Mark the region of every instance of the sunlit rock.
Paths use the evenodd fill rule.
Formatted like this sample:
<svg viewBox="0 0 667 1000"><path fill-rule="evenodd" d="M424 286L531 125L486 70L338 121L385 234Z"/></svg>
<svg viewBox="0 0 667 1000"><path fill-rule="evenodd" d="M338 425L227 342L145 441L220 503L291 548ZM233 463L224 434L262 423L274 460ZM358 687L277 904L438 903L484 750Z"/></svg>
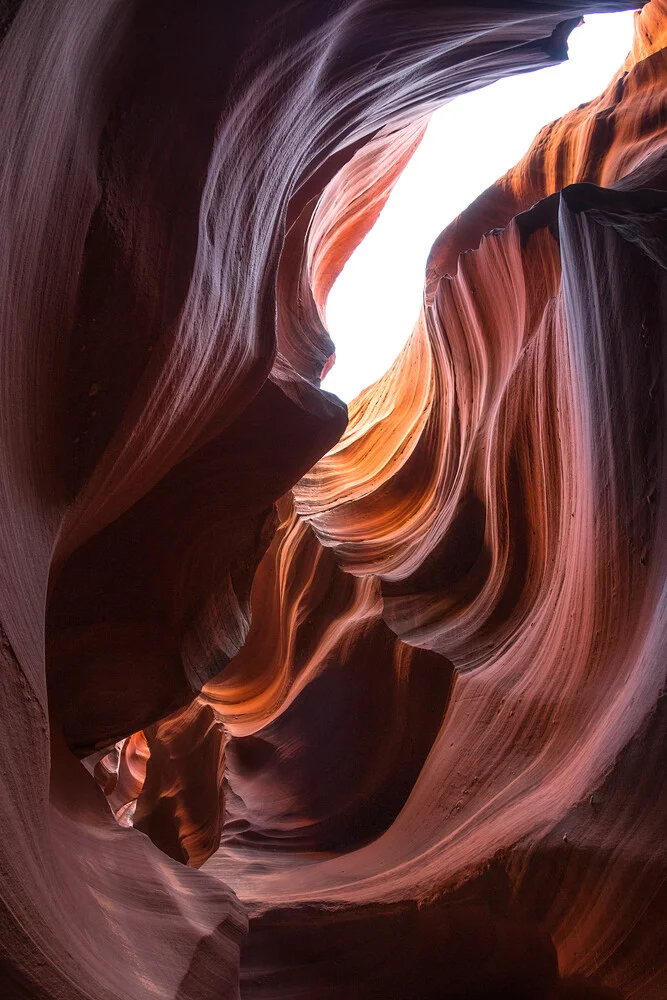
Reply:
<svg viewBox="0 0 667 1000"><path fill-rule="evenodd" d="M25 0L2 15L0 394L1 586L0 992L11 1000L288 998L663 1000L667 992L665 841L665 384L667 161L665 154L666 9L654 0L637 17L634 49L605 94L543 131L528 155L441 235L430 257L422 314L405 349L387 374L346 408L318 385L335 348L324 325L326 297L344 262L373 222L436 105L467 89L565 57L567 35L586 10L631 8L632 3L354 4L86 3Z"/></svg>

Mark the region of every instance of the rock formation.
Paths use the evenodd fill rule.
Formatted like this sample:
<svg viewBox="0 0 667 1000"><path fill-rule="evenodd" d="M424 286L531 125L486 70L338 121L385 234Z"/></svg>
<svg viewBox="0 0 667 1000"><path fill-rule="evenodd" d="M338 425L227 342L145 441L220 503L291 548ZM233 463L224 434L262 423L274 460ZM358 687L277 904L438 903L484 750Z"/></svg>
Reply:
<svg viewBox="0 0 667 1000"><path fill-rule="evenodd" d="M10 1000L282 1000L499 1000L664 1000L667 994L666 592L665 334L667 314L667 3L653 0L636 15L634 48L603 95L543 130L524 159L444 231L430 253L420 320L392 369L347 408L319 387L335 351L324 324L327 294L350 253L372 225L436 106L471 88L566 57L567 36L585 12L634 8L633 1L509 0L500 4L389 0L253 0L236 6L213 0L12 0L1 11L0 495L0 994Z"/></svg>

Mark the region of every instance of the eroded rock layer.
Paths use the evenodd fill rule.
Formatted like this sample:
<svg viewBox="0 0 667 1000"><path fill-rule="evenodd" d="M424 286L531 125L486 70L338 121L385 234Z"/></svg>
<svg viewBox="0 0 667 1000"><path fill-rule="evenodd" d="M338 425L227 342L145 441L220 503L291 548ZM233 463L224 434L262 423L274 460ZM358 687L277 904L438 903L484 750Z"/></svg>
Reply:
<svg viewBox="0 0 667 1000"><path fill-rule="evenodd" d="M654 0L637 13L634 48L605 93L542 131L525 158L442 233L430 255L421 317L391 371L346 408L318 386L335 353L325 327L325 298L349 254L372 225L437 105L465 90L566 57L567 36L584 12L630 8L633 2L402 3L397 0L248 4L23 0L1 12L0 337L0 659L0 985L3 997L69 1000L253 998L663 1000L667 994L667 801L664 785L667 556L664 343L667 315L667 7Z"/></svg>

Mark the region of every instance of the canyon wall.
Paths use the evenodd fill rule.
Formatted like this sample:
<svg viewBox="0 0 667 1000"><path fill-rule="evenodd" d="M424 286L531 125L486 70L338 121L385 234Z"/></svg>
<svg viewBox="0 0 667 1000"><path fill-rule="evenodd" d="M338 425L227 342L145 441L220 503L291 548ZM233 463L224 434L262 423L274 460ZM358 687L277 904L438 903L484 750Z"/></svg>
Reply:
<svg viewBox="0 0 667 1000"><path fill-rule="evenodd" d="M462 92L566 57L568 35L585 12L633 8L633 2L413 3L384 0L282 3L24 0L0 12L1 135L0 514L0 986L5 997L69 1000L254 998L456 1000L664 1000L667 990L665 639L667 590L664 337L667 303L667 6L653 0L636 15L634 48L603 95L543 130L526 157L443 232L430 253L420 320L392 369L347 408L319 386L336 350L326 331L326 296L348 257L374 222L437 105Z"/></svg>

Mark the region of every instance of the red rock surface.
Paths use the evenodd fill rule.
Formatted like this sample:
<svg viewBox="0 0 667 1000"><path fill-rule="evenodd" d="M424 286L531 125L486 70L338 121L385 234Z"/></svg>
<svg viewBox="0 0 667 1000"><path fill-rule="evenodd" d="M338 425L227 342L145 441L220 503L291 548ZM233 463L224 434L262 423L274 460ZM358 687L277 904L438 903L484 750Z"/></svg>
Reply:
<svg viewBox="0 0 667 1000"><path fill-rule="evenodd" d="M322 321L327 294L346 259L375 219L436 106L464 90L565 57L567 34L585 11L629 8L625 2L398 3L213 3L28 0L7 4L1 16L0 474L0 995L15 1000L258 999L437 1000L663 1000L667 995L667 796L665 792L665 364L667 234L667 5L652 0L637 17L634 50L605 93L542 131L526 157L443 232L430 254L422 317L390 372L346 408L318 386L335 350Z"/></svg>

